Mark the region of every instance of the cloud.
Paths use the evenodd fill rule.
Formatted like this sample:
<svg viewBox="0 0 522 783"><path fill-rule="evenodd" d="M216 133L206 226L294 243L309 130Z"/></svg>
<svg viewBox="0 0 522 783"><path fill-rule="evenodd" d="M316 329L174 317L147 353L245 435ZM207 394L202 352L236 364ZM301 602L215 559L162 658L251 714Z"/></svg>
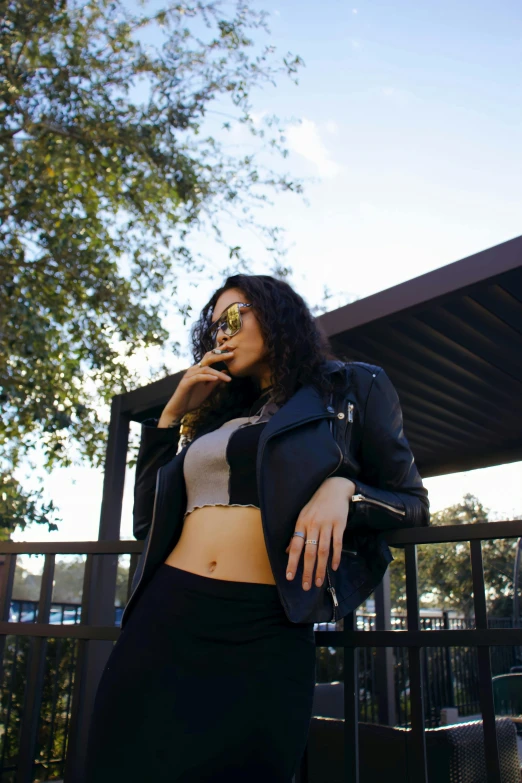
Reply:
<svg viewBox="0 0 522 783"><path fill-rule="evenodd" d="M341 168L335 161L331 159L330 153L322 140L316 123L308 119L303 118L300 124L288 127L286 134L288 146L290 150L297 153L316 166L320 175L327 178L333 178L340 172Z"/></svg>
<svg viewBox="0 0 522 783"><path fill-rule="evenodd" d="M326 122L324 126L326 131L330 134L334 136L337 136L339 131L339 127L337 123L333 120L330 120Z"/></svg>

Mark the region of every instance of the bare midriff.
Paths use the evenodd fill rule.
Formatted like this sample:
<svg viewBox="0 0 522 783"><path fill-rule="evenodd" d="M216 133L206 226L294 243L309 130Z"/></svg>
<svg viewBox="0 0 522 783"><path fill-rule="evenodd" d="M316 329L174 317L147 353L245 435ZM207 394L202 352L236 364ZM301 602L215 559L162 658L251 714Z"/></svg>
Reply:
<svg viewBox="0 0 522 783"><path fill-rule="evenodd" d="M169 565L204 576L224 580L276 584L269 561L264 539L260 510L254 507L222 506L206 506L195 509L185 517L182 531L179 541L164 562Z"/></svg>

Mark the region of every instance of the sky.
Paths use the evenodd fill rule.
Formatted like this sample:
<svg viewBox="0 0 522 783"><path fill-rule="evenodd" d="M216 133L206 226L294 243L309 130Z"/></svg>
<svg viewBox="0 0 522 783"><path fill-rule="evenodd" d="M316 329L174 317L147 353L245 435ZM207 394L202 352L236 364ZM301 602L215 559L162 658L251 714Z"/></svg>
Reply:
<svg viewBox="0 0 522 783"><path fill-rule="evenodd" d="M262 218L285 227L292 284L311 306L320 304L325 286L332 292L329 309L377 292L520 235L522 199L522 4L510 0L497 4L465 0L461 2L345 2L341 0L270 2L253 4L270 12L271 41L282 55L289 50L305 59L298 86L281 76L276 88L267 87L254 93L254 111L259 117L273 113L292 120L286 135L290 154L283 166L297 176L311 179L306 188L307 202L295 195L276 196ZM103 473L82 465L41 473L46 499L53 499L63 520L54 534L34 525L12 535L17 541L96 540L98 533ZM521 462L425 480L434 512L459 501L467 491L476 495L497 519L522 515ZM171 357L172 373L193 363L187 351L190 325L170 311L164 323L183 348L186 356ZM180 297L187 296L195 315L223 278L202 276L195 287L181 280ZM121 538L132 538L132 498L134 471L126 472ZM255 236L241 237L257 261L253 272L266 272L266 256ZM243 154L253 142L235 131L228 137L229 148ZM197 246L211 253L219 270L220 255L205 236L197 238ZM16 474L29 486L40 487L35 474ZM155 357L148 354L135 359L144 370ZM140 426L132 424L133 435L138 438Z"/></svg>

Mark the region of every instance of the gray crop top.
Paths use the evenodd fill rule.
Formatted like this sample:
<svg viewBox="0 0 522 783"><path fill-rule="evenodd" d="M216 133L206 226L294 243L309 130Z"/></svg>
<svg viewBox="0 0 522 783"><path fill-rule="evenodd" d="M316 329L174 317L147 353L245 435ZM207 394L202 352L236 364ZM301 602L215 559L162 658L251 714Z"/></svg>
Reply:
<svg viewBox="0 0 522 783"><path fill-rule="evenodd" d="M215 505L259 507L256 467L258 442L262 431L270 419L280 408L273 402L266 402L254 416L243 416L229 420L215 430L199 437L187 449L184 460L184 475L187 493L187 507L185 516L196 508ZM348 478L342 463L332 475Z"/></svg>
<svg viewBox="0 0 522 783"><path fill-rule="evenodd" d="M225 422L221 427L198 438L188 447L185 455L183 468L187 494L187 506L185 516L196 508L215 505L259 507L256 474L256 461L259 438L264 427L279 407L273 402L267 402L256 415L238 417Z"/></svg>

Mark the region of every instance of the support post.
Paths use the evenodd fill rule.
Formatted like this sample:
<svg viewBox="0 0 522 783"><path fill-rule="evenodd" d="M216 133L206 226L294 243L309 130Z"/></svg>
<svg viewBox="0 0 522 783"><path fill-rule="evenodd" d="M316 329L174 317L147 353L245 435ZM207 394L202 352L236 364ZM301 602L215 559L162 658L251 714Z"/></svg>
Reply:
<svg viewBox="0 0 522 783"><path fill-rule="evenodd" d="M80 640L73 701L73 707L65 776L66 783L84 783L84 774L89 728L95 696L101 675L113 648L113 642L101 640ZM118 395L112 399L109 433L106 456L99 534L99 541L119 540L129 431L129 420L122 412L122 396ZM94 555L86 565L82 606L82 621L94 625L105 625L114 626L115 598L118 555Z"/></svg>
<svg viewBox="0 0 522 783"><path fill-rule="evenodd" d="M384 725L395 726L397 722L395 698L394 657L393 647L377 647L376 656L375 688L377 695L379 723ZM382 581L374 592L376 614L375 627L377 631L387 631L392 630L391 619L391 603L390 572L388 568Z"/></svg>
<svg viewBox="0 0 522 783"><path fill-rule="evenodd" d="M445 649L446 674L448 686L448 703L446 706L454 708L455 706L455 700L454 677L451 649L448 645ZM450 630L449 614L448 611L443 611L443 626L445 630Z"/></svg>
<svg viewBox="0 0 522 783"><path fill-rule="evenodd" d="M343 643L344 653L344 711L345 715L344 730L344 761L343 780L350 783L359 783L359 686L358 663L358 648ZM343 631L353 631L357 629L357 620L355 611L345 616L344 621Z"/></svg>

